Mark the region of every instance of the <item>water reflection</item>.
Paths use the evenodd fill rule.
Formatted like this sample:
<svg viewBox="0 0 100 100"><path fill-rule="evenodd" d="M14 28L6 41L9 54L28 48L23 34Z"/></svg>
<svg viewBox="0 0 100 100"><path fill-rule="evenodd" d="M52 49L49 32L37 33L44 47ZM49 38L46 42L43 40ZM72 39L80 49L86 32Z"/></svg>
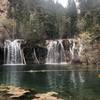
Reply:
<svg viewBox="0 0 100 100"><path fill-rule="evenodd" d="M78 71L77 72L75 71L71 71L70 79L72 82L75 88L76 88L79 83L80 85L84 84L85 81L84 76L84 72L80 71L82 72Z"/></svg>
<svg viewBox="0 0 100 100"><path fill-rule="evenodd" d="M28 88L33 88L40 92L55 91L59 93L64 99L65 100L73 100L74 97L74 100L91 100L91 99L95 100L99 98L100 98L99 94L100 92L100 78L96 76L100 73L99 69L98 72L94 71L83 71L73 70L69 71L63 66L53 66L39 65L35 65L33 66L0 66L0 84L11 85L13 85Z"/></svg>
<svg viewBox="0 0 100 100"><path fill-rule="evenodd" d="M22 74L17 71L18 69L18 67L16 66L11 66L7 67L5 66L3 67L2 68L2 72L1 73L3 78L2 79L2 84L11 85L20 86L21 82L20 81L22 77ZM23 69L23 67L19 68L22 69Z"/></svg>

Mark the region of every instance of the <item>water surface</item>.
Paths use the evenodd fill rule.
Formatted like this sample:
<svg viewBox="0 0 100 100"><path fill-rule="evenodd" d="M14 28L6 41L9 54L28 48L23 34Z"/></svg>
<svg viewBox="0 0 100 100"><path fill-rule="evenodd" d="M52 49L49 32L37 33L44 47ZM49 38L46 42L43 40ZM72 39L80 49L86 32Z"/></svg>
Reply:
<svg viewBox="0 0 100 100"><path fill-rule="evenodd" d="M55 65L56 66L50 65L26 65L22 66L18 65L15 66L11 65L13 66L8 65L10 66L0 66L0 84L11 85L18 86L26 88L34 89L38 91L39 92L44 92L53 91L58 92L61 97L65 99L63 100L100 100L100 79L99 75L100 71L99 70L89 69L81 70L83 69L76 69L74 66L74 69L69 70L68 67L63 65L59 66Z"/></svg>

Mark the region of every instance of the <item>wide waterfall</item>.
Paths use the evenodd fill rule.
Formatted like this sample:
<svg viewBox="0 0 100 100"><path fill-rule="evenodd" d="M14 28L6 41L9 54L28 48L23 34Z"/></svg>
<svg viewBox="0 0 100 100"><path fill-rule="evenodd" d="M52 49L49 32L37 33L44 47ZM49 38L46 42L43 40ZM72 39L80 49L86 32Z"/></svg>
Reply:
<svg viewBox="0 0 100 100"><path fill-rule="evenodd" d="M13 65L14 64L26 64L23 51L21 48L21 42L24 40L18 39L17 39L13 41L9 40L6 40L5 43L4 54L5 60L5 64L9 64L7 65L11 64Z"/></svg>
<svg viewBox="0 0 100 100"><path fill-rule="evenodd" d="M72 63L74 61L79 61L81 57L82 49L83 51L83 46L81 42L79 41L81 40L70 39L62 40L64 39L60 39L56 40L48 40L46 41L48 53L47 52L46 64L65 64Z"/></svg>
<svg viewBox="0 0 100 100"><path fill-rule="evenodd" d="M48 47L47 45L48 52L46 60L46 64L58 64L56 63L65 64L66 62L66 57L64 48L62 42L62 40L53 40L55 41L51 40L49 41L47 41Z"/></svg>

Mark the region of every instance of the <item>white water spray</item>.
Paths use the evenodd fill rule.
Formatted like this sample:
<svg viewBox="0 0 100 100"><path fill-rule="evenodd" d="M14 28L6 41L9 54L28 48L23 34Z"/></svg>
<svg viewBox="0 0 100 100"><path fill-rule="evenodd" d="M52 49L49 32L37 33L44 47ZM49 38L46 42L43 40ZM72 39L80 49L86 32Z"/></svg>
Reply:
<svg viewBox="0 0 100 100"><path fill-rule="evenodd" d="M7 40L5 42L5 49L4 47L5 51L4 49L5 55L5 64L9 64L7 65L11 64L13 65L14 64L26 64L25 60L24 55L21 48L21 42L24 40L17 39L13 41Z"/></svg>
<svg viewBox="0 0 100 100"><path fill-rule="evenodd" d="M62 40L53 40L55 41L51 40L49 41L47 41L48 47L47 45L48 52L46 60L46 64L65 64L66 63L66 59L65 52L62 42Z"/></svg>
<svg viewBox="0 0 100 100"><path fill-rule="evenodd" d="M46 41L47 47L48 52L47 53L46 64L67 64L72 62L73 61L79 61L81 57L81 54L83 50L83 46L80 40L80 39L75 40L77 39L70 39L62 40L64 39L60 39L58 40L48 40ZM64 41L65 43L66 45L63 44ZM69 43L66 44L67 41ZM68 61L67 59L68 57Z"/></svg>

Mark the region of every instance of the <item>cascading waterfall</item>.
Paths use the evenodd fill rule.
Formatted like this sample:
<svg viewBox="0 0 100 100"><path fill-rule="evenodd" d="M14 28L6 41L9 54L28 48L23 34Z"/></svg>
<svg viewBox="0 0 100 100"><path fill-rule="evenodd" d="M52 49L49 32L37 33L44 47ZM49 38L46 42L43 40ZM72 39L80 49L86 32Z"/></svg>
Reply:
<svg viewBox="0 0 100 100"><path fill-rule="evenodd" d="M62 40L53 40L55 41L51 40L49 41L47 41L48 47L47 45L48 52L46 60L46 64L59 64L57 63L62 64L66 63L66 59L65 52L62 42Z"/></svg>
<svg viewBox="0 0 100 100"><path fill-rule="evenodd" d="M74 54L75 46L75 42L73 40L69 39L70 46L70 50L69 48L71 56L71 60L74 59Z"/></svg>
<svg viewBox="0 0 100 100"><path fill-rule="evenodd" d="M65 64L70 63L74 60L77 61L75 60L80 60L81 55L83 48L83 46L80 40L70 39L66 39L65 43L67 40L68 44L66 45L70 45L69 48L68 46L64 47L63 43L63 39L58 39L60 40L48 40L46 41L48 53L47 52L46 64ZM67 62L67 57L69 59ZM66 47L68 47L67 49L65 50Z"/></svg>
<svg viewBox="0 0 100 100"><path fill-rule="evenodd" d="M83 50L83 46L80 40L76 41L78 40L73 39L69 39L69 42L71 46L70 47L71 60L79 60L81 56L81 54Z"/></svg>
<svg viewBox="0 0 100 100"><path fill-rule="evenodd" d="M5 58L5 64L9 64L7 65L12 64L26 64L23 52L21 48L21 42L24 40L17 39L13 41L7 40L5 42L5 46L4 50Z"/></svg>

